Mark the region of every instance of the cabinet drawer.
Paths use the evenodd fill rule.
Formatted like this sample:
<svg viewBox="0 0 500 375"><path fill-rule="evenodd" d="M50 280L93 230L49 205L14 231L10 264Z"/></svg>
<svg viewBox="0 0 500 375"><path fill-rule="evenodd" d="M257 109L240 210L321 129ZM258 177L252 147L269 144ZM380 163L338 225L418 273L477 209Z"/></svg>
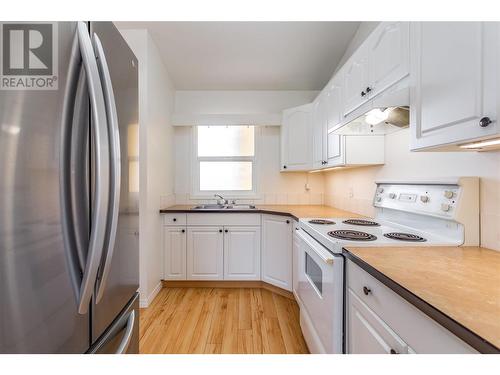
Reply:
<svg viewBox="0 0 500 375"><path fill-rule="evenodd" d="M372 310L417 353L477 353L474 349L412 305L351 261L348 260L346 272L347 284L351 291Z"/></svg>
<svg viewBox="0 0 500 375"><path fill-rule="evenodd" d="M185 226L186 224L186 215L188 214L182 213L173 213L169 214L163 214L163 221L164 225L171 226Z"/></svg>
<svg viewBox="0 0 500 375"><path fill-rule="evenodd" d="M348 354L409 354L409 348L407 344L363 302L352 290L348 288L348 334Z"/></svg>
<svg viewBox="0 0 500 375"><path fill-rule="evenodd" d="M187 225L204 226L261 226L261 215L258 213L242 213L244 214L236 213L229 213L191 213L187 215Z"/></svg>

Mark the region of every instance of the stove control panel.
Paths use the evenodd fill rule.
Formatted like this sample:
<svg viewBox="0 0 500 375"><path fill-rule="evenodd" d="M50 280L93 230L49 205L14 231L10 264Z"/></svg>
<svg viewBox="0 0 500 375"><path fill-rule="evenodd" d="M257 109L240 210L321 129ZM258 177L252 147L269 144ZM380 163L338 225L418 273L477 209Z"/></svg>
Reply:
<svg viewBox="0 0 500 375"><path fill-rule="evenodd" d="M460 198L460 192L461 190L459 185L431 184L386 184L382 183L377 186L373 203L375 207L388 208L396 210L449 218L453 218Z"/></svg>

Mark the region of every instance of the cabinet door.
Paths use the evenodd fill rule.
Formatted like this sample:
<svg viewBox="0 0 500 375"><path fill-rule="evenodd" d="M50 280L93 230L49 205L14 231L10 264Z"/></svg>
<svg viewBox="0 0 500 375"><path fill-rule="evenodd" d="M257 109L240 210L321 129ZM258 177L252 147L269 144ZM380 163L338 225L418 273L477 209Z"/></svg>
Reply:
<svg viewBox="0 0 500 375"><path fill-rule="evenodd" d="M186 229L178 227L170 227L164 226L164 232L163 242L164 248L164 280L186 280Z"/></svg>
<svg viewBox="0 0 500 375"><path fill-rule="evenodd" d="M335 129L341 124L342 120L342 91L343 75L343 71L339 71L334 77L328 85L326 89L327 113L327 127L328 131Z"/></svg>
<svg viewBox="0 0 500 375"><path fill-rule="evenodd" d="M327 115L328 108L327 95L323 92L318 97L314 103L313 118L313 168L318 169L325 166L326 152L327 120L328 113Z"/></svg>
<svg viewBox="0 0 500 375"><path fill-rule="evenodd" d="M362 46L348 61L344 69L343 100L343 115L346 116L366 102L370 96L366 93L366 89L369 85L368 55L365 48Z"/></svg>
<svg viewBox="0 0 500 375"><path fill-rule="evenodd" d="M298 301L299 271L301 268L299 253L300 255L300 242L301 240L298 234L299 229L300 230L298 222L294 222L293 229L294 227L293 234L293 243L292 266L292 289L295 297Z"/></svg>
<svg viewBox="0 0 500 375"><path fill-rule="evenodd" d="M260 280L260 227L226 227L224 230L224 280Z"/></svg>
<svg viewBox="0 0 500 375"><path fill-rule="evenodd" d="M417 22L411 24L410 31L413 54L411 64L412 87L411 98L411 116L412 150L457 144L467 141L491 136L500 132L497 121L498 63L498 22ZM480 120L486 116L493 122L485 127L480 127Z"/></svg>
<svg viewBox="0 0 500 375"><path fill-rule="evenodd" d="M399 338L382 320L361 301L350 288L348 291L348 354L403 354L408 353L408 347L404 341Z"/></svg>
<svg viewBox="0 0 500 375"><path fill-rule="evenodd" d="M290 291L292 290L292 219L286 217L274 215L262 215L262 280L271 284Z"/></svg>
<svg viewBox="0 0 500 375"><path fill-rule="evenodd" d="M282 160L281 171L307 170L311 168L312 155L311 120L311 112L312 106L309 104L285 110L283 113L283 118L281 130L282 134L281 141L281 158Z"/></svg>
<svg viewBox="0 0 500 375"><path fill-rule="evenodd" d="M343 74L340 70L329 84L326 90L328 111L327 112L327 134L325 135L326 143L325 147L326 149L326 161L328 167L338 166L344 164L343 144L343 140L342 136L334 134L331 132L339 126L342 122L342 84Z"/></svg>
<svg viewBox="0 0 500 375"><path fill-rule="evenodd" d="M187 280L219 280L223 279L223 231L222 227L191 227L187 229Z"/></svg>
<svg viewBox="0 0 500 375"><path fill-rule="evenodd" d="M370 59L369 63L370 97L374 97L409 74L409 22L382 22L378 28L370 35L368 46L367 46Z"/></svg>
<svg viewBox="0 0 500 375"><path fill-rule="evenodd" d="M329 167L340 166L345 164L344 144L344 139L342 135L337 135L331 132L327 134L327 155L326 159L327 165L325 166Z"/></svg>

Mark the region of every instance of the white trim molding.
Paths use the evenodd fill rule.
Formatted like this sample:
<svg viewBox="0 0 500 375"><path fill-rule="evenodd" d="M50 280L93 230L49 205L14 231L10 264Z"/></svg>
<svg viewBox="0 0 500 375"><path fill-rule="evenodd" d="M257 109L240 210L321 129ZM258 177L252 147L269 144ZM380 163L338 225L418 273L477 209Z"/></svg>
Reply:
<svg viewBox="0 0 500 375"><path fill-rule="evenodd" d="M238 125L248 125L261 126L265 125L280 126L282 117L281 113L261 113L239 114L205 114L183 113L174 113L171 118L172 124L175 126L215 126Z"/></svg>
<svg viewBox="0 0 500 375"><path fill-rule="evenodd" d="M162 288L162 281L160 280L151 293L145 298L141 298L141 296L140 295L139 303L139 307L142 308L147 308L155 298L158 294Z"/></svg>
<svg viewBox="0 0 500 375"><path fill-rule="evenodd" d="M190 177L190 187L191 185L190 199L197 200L207 200L214 199L214 194L221 194L227 199L247 199L254 200L260 198L258 189L259 185L260 166L259 161L260 146L261 130L259 126L251 125L243 125L246 126L254 126L254 157L206 157L200 158L197 154L197 126L192 126L191 135L191 145L190 156L191 160ZM212 160L247 161L252 162L252 191L199 191L199 175L200 161L204 161L206 160ZM243 126L233 124L227 126Z"/></svg>

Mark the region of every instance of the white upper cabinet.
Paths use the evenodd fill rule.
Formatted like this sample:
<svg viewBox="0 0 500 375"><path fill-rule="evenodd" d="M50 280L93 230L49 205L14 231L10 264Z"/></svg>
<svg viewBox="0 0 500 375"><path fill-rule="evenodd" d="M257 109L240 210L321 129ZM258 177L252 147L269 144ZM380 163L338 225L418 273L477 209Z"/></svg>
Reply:
<svg viewBox="0 0 500 375"><path fill-rule="evenodd" d="M292 108L283 111L283 119L281 129L281 171L302 171L309 170L312 165L312 146L311 115L312 105L309 104Z"/></svg>
<svg viewBox="0 0 500 375"><path fill-rule="evenodd" d="M340 125L343 117L342 112L342 88L343 72L341 71L335 75L326 88L327 106L327 122L324 147L326 151L326 167L332 167L342 165L344 161L343 141L342 136L334 134L331 131Z"/></svg>
<svg viewBox="0 0 500 375"><path fill-rule="evenodd" d="M342 84L343 76L343 71L340 71L334 76L325 89L325 93L327 98L327 130L335 129L342 121L342 92L343 88Z"/></svg>
<svg viewBox="0 0 500 375"><path fill-rule="evenodd" d="M368 100L369 96L365 89L370 86L369 75L369 57L365 48L359 48L347 62L343 69L344 71L344 80L343 89L344 93L343 104L344 111L343 112L344 116L346 116L366 102Z"/></svg>
<svg viewBox="0 0 500 375"><path fill-rule="evenodd" d="M313 169L318 169L324 167L326 163L326 147L327 149L326 140L327 129L328 111L328 100L326 92L321 92L314 103L313 116Z"/></svg>
<svg viewBox="0 0 500 375"><path fill-rule="evenodd" d="M412 84L411 97L411 150L432 148L451 149L458 149L457 145L473 140L477 140L497 136L500 130L497 120L499 79L498 67L499 59L499 27L497 22L416 22L411 25L412 56L411 67Z"/></svg>
<svg viewBox="0 0 500 375"><path fill-rule="evenodd" d="M365 89L372 98L409 74L409 22L382 22L369 38L367 47L369 56L369 85Z"/></svg>
<svg viewBox="0 0 500 375"><path fill-rule="evenodd" d="M343 69L344 73L343 86L344 94L343 113L346 117L365 103L404 78L409 74L409 22L381 22L379 26L374 30L360 47L346 63Z"/></svg>

